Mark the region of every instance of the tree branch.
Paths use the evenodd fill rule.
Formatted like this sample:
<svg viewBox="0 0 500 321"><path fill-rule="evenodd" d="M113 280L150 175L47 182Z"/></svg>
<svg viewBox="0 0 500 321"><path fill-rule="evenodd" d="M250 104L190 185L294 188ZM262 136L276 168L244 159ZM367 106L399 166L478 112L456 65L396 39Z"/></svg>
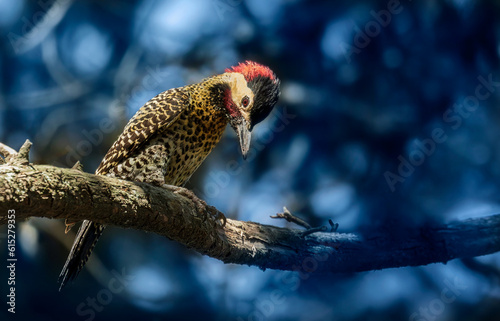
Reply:
<svg viewBox="0 0 500 321"><path fill-rule="evenodd" d="M364 240L353 234L314 231L282 228L251 222L246 222L228 219L225 226L221 227L217 220L211 216L207 219L205 213L199 213L191 200L183 196L162 188L143 183L133 182L85 173L75 169L67 169L41 165L30 165L27 160L27 151L30 147L23 146L20 153L14 154L12 149L0 144L0 152L6 157L6 164L0 166L0 224L6 224L8 211L14 208L17 220L33 217L44 217L77 221L87 219L103 224L152 232L165 236L199 252L228 263L254 265L264 269L298 270L303 273L320 272L353 272L407 266L414 266L446 261L457 258L468 258L493 253L500 250L500 215L464 220L440 226L429 226L412 229L398 234L405 236L397 239L392 235L381 235Z"/></svg>

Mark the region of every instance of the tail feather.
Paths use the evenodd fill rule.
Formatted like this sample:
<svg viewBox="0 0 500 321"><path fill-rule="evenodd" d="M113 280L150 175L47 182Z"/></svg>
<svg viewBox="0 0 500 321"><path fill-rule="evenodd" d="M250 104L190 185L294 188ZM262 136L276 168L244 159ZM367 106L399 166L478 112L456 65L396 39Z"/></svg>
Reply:
<svg viewBox="0 0 500 321"><path fill-rule="evenodd" d="M87 261L94 248L97 241L103 232L105 226L91 221L85 220L78 231L74 243L59 277L60 286L59 291L70 281L77 277L77 276Z"/></svg>

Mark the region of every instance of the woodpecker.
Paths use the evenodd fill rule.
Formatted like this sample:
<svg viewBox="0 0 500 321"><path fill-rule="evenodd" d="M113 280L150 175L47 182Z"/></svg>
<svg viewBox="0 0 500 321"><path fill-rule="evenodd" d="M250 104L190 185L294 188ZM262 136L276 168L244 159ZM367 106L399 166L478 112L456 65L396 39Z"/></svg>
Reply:
<svg viewBox="0 0 500 321"><path fill-rule="evenodd" d="M251 61L247 61L227 69L222 74L207 78L198 83L168 90L157 95L141 107L125 127L122 133L108 151L95 173L116 178L147 183L168 188L191 197L196 196L182 187L219 141L228 123L235 131L238 137L243 159L247 156L250 146L251 132L255 125L267 117L278 100L280 93L280 81L270 68ZM103 233L105 226L85 219L80 227L69 255L59 277L60 290L78 275L89 257L98 239Z"/></svg>

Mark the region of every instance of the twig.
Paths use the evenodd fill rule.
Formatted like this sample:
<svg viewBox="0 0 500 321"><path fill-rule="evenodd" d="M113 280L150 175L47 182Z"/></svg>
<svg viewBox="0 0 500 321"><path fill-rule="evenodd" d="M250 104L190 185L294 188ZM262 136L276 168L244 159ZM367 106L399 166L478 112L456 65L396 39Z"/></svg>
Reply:
<svg viewBox="0 0 500 321"><path fill-rule="evenodd" d="M281 218L286 220L289 222L291 222L306 228L307 229L311 229L311 227L308 223L301 219L291 214L291 213L285 206L283 209L284 212L282 213L278 213L274 216L269 216L272 218Z"/></svg>
<svg viewBox="0 0 500 321"><path fill-rule="evenodd" d="M29 154L32 143L27 139L23 145L21 147L17 156L17 161L19 161L19 165L28 165L29 163Z"/></svg>
<svg viewBox="0 0 500 321"><path fill-rule="evenodd" d="M339 224L337 223L333 223L333 222L330 218L328 221L331 227L330 233L331 232L336 232L339 226Z"/></svg>
<svg viewBox="0 0 500 321"><path fill-rule="evenodd" d="M72 166L72 170L73 169L83 172L83 166L80 161L78 161Z"/></svg>
<svg viewBox="0 0 500 321"><path fill-rule="evenodd" d="M0 143L0 154L5 157L5 164L10 165L29 165L29 153L32 143L28 140L26 140L18 152L6 145Z"/></svg>

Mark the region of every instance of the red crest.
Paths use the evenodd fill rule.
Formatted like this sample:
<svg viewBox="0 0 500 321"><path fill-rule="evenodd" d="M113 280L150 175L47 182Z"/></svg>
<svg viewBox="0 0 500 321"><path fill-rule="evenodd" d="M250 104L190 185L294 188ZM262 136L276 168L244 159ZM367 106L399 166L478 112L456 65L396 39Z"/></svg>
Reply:
<svg viewBox="0 0 500 321"><path fill-rule="evenodd" d="M242 74L245 78L248 83L255 78L260 76L270 78L268 79L275 80L276 78L275 74L271 70L271 69L263 65L248 60L243 63L239 63L239 65L231 67L226 69L225 72L237 72Z"/></svg>

